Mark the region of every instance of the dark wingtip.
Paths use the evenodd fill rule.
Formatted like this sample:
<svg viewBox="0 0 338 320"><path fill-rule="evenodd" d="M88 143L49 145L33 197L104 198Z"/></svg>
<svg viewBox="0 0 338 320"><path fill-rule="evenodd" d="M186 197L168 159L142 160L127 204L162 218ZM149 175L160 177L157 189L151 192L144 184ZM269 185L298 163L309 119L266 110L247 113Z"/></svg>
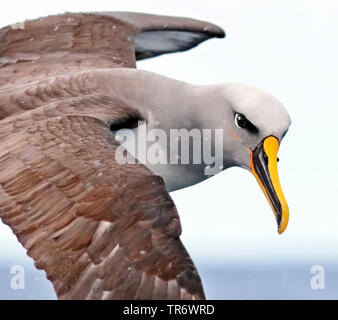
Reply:
<svg viewBox="0 0 338 320"><path fill-rule="evenodd" d="M135 50L136 60L144 59L161 55L163 54L184 51L188 50L211 38L225 38L225 31L217 25L207 22L190 18L139 13L129 12L110 12L101 14L111 16L131 25L136 29L137 34L135 37Z"/></svg>
<svg viewBox="0 0 338 320"><path fill-rule="evenodd" d="M22 30L11 26L0 29L0 56L11 56L19 53L26 60L28 54L38 54L43 55L60 50L71 53L75 56L80 53L95 55L103 61L109 61L113 54L115 60L111 62L114 67L135 67L135 58L138 60L158 56L163 54L184 51L188 50L211 38L222 38L226 36L224 30L216 25L205 21L182 17L168 16L131 12L98 12L76 13L67 12L63 14L25 21ZM95 38L94 44L90 39Z"/></svg>
<svg viewBox="0 0 338 320"><path fill-rule="evenodd" d="M205 21L185 17L167 16L152 14L141 13L131 12L101 12L96 14L102 14L116 17L117 18L135 26L141 31L168 30L177 30L195 32L201 32L206 34L211 37L224 38L226 35L223 29L216 25Z"/></svg>

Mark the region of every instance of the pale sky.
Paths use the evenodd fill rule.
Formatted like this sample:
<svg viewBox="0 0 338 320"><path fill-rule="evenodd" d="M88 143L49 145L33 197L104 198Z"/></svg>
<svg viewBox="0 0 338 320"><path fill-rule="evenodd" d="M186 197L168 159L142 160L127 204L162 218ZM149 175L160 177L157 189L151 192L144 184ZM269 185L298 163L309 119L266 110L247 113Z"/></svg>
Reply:
<svg viewBox="0 0 338 320"><path fill-rule="evenodd" d="M279 168L281 183L290 208L290 219L288 227L284 234L278 236L276 223L270 208L253 176L242 169L230 169L198 185L171 194L179 210L183 226L182 240L198 266L201 262L216 263L220 261L230 261L240 263L248 261L288 262L308 258L319 264L327 260L338 260L338 211L337 207L338 187L337 152L338 84L338 2L333 0L273 0L183 1L179 0L161 1L155 0L131 1L93 0L79 1L26 1L13 0L0 3L0 20L1 26L33 18L70 11L132 11L192 17L216 23L225 29L227 37L206 42L188 52L163 56L138 63L138 68L148 70L181 80L201 84L224 82L238 82L264 89L283 102L291 116L293 123L281 146ZM22 261L25 257L24 253L7 227L0 225L0 259L8 255Z"/></svg>

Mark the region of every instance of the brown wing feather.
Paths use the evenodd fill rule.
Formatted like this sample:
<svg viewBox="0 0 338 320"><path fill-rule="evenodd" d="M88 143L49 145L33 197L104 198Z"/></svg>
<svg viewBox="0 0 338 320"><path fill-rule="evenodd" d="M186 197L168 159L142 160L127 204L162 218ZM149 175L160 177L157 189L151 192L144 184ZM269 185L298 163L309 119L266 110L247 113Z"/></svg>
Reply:
<svg viewBox="0 0 338 320"><path fill-rule="evenodd" d="M137 60L172 52L187 50L210 38L217 37L224 37L224 30L210 23L193 19L124 12L104 12L102 13L67 13L28 21L0 29L0 87L9 87L18 82L27 82L62 74L72 74L79 71L109 68L135 68Z"/></svg>
<svg viewBox="0 0 338 320"><path fill-rule="evenodd" d="M87 115L60 115L60 109L55 107L53 112L39 109L5 119L8 133L0 135L0 216L3 222L10 226L35 262L37 267L46 271L48 279L52 281L59 298L70 299L203 299L204 295L200 279L193 263L179 239L181 228L177 211L160 177L154 175L141 164L118 164L113 156L118 145L106 122ZM85 97L81 104L90 104L93 97ZM20 117L25 118L25 126L20 126ZM116 110L123 112L120 105Z"/></svg>

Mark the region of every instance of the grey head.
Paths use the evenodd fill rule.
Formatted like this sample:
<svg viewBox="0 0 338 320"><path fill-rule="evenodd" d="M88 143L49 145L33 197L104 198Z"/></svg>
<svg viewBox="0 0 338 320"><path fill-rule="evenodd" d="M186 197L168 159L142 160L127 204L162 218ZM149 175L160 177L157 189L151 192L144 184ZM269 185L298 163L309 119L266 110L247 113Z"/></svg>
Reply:
<svg viewBox="0 0 338 320"><path fill-rule="evenodd" d="M278 232L282 233L288 224L289 212L288 205L282 191L278 176L277 165L278 160L277 155L279 146L291 123L290 117L282 103L271 95L259 89L239 84L224 84L226 85L206 86L204 96L198 99L203 103L197 112L200 118L198 123L204 123L203 128L223 128L223 139L222 143L223 153L223 169L233 166L238 166L247 169L253 173L273 210L278 226ZM206 94L209 90L210 94Z"/></svg>
<svg viewBox="0 0 338 320"><path fill-rule="evenodd" d="M208 104L207 115L203 115L209 121L213 121L212 127L224 128L224 157L227 161L228 165L225 167L234 166L238 166L251 170L251 153L267 137L272 136L276 138L280 144L291 123L290 116L282 103L271 95L259 89L241 84L227 84L223 85L218 85L215 91L215 100Z"/></svg>

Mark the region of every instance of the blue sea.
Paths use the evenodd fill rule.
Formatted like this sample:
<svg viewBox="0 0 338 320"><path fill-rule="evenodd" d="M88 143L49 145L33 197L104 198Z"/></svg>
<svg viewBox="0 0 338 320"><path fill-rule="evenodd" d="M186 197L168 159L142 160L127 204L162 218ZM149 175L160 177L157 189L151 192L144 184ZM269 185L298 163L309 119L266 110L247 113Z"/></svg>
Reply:
<svg viewBox="0 0 338 320"><path fill-rule="evenodd" d="M265 263L260 263L256 261L250 262L240 264L232 263L201 263L199 266L199 272L203 281L204 288L208 299L338 299L338 264L326 262L321 265L322 271L320 288L313 288L312 279L319 274L310 272L313 265L311 261L293 262L291 264ZM45 273L34 268L32 263L24 262L22 265L24 269L24 289L11 289L11 279L16 275L10 272L15 264L14 261L8 261L0 263L0 299L55 299L56 297L51 284L45 277Z"/></svg>

